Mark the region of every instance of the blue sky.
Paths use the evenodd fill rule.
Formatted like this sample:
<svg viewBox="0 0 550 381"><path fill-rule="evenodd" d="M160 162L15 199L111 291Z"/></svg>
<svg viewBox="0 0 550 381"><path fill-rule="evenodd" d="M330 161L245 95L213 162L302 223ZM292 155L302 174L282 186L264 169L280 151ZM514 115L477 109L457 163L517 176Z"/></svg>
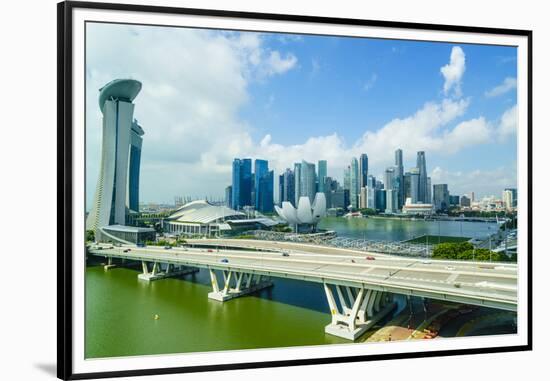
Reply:
<svg viewBox="0 0 550 381"><path fill-rule="evenodd" d="M516 185L516 49L511 47L357 38L225 32L175 28L89 24L87 34L87 153L88 167L87 180L88 200L95 187L100 154L100 114L96 109L97 89L114 78L129 77L143 81L143 91L137 98L135 115L145 130L142 162L141 201L170 202L175 195L200 196L221 196L229 182L232 157L266 158L277 173L301 159L312 161L328 159L329 174L341 180L344 168L352 157L364 152L369 155L373 175L380 176L385 167L392 164L394 148L403 148L406 169L414 166L416 150L426 150L428 171L434 183L448 182L452 195L473 191L480 195L500 195L502 188Z"/></svg>

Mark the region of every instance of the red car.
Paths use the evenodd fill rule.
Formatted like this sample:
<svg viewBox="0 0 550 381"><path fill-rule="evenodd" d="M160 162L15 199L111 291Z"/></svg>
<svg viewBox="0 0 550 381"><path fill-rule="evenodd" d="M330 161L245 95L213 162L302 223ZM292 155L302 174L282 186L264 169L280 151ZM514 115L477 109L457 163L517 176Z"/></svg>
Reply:
<svg viewBox="0 0 550 381"><path fill-rule="evenodd" d="M369 260L375 260L375 257L371 256L367 256L366 259Z"/></svg>

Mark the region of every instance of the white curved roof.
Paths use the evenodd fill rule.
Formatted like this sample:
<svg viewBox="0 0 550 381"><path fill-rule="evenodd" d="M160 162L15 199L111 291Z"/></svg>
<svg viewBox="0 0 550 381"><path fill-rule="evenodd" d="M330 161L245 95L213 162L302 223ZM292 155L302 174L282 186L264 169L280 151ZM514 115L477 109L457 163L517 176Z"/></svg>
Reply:
<svg viewBox="0 0 550 381"><path fill-rule="evenodd" d="M224 206L213 205L204 200L198 200L185 204L168 217L169 220L173 221L197 223L205 224L214 222L220 219L231 220L236 219L245 219L246 215L243 213Z"/></svg>

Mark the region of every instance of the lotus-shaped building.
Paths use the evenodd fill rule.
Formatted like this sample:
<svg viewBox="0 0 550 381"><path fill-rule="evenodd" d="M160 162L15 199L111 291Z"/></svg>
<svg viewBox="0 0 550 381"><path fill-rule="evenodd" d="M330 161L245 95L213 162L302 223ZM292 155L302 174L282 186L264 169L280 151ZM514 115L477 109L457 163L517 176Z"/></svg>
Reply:
<svg viewBox="0 0 550 381"><path fill-rule="evenodd" d="M308 196L299 197L298 205L297 209L288 201L283 202L281 207L275 205L275 209L279 216L288 223L288 224L297 228L301 225L310 225L313 231L322 217L326 216L326 199L324 193L316 193L315 198L312 205Z"/></svg>

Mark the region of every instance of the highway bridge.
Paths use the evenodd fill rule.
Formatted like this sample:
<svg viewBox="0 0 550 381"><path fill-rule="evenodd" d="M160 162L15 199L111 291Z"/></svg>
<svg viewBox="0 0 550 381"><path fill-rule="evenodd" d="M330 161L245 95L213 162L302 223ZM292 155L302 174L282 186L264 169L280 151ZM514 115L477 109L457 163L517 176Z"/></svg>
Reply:
<svg viewBox="0 0 550 381"><path fill-rule="evenodd" d="M252 240L220 239L187 240L190 247L165 248L156 246L140 247L127 245L113 246L106 244L93 245L88 248L88 254L107 258L107 268L111 266L113 257L142 262L142 272L139 279L152 280L195 272L200 268L207 269L211 276L212 290L207 297L223 302L271 286L271 278L289 278L323 284L332 320L325 328L325 332L354 341L379 320L394 309L398 301L404 301L406 296L416 296L439 300L484 306L511 311L517 310L517 265L511 263L448 261L400 257L311 244Z"/></svg>

